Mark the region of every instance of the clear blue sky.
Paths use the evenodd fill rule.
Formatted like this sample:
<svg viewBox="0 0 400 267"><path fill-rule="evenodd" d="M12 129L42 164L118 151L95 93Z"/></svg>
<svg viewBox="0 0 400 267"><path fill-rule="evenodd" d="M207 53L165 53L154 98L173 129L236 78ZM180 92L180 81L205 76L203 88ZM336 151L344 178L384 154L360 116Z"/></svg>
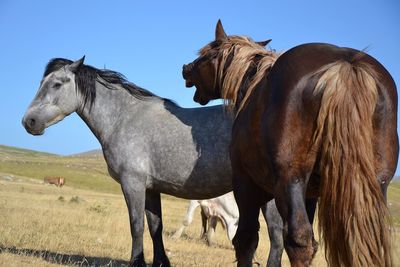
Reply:
<svg viewBox="0 0 400 267"><path fill-rule="evenodd" d="M0 144L15 146L66 155L99 148L99 144L84 123L74 114L48 129L42 137L34 137L27 134L21 124L21 118L37 90L46 64L51 58L62 57L74 60L86 54L86 63L99 68L104 67L121 72L131 81L163 97L170 98L185 107L198 106L192 101L193 89L186 89L181 75L181 65L195 59L198 49L213 39L216 21L221 18L227 34L245 34L259 41L272 38L271 47L281 52L304 42L326 42L361 49L369 46L369 53L380 61L389 71L400 87L400 2L396 0L289 1L285 0L265 1L206 0L200 1L98 1L91 0L47 1L0 0L0 91Z"/></svg>

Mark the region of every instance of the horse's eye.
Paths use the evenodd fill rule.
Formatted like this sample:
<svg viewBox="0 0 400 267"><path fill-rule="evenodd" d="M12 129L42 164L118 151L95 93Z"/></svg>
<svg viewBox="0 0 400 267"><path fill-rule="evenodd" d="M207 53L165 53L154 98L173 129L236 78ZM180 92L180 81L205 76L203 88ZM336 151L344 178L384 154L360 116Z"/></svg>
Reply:
<svg viewBox="0 0 400 267"><path fill-rule="evenodd" d="M59 89L62 85L61 83L57 82L56 83L55 82L53 86L55 89Z"/></svg>

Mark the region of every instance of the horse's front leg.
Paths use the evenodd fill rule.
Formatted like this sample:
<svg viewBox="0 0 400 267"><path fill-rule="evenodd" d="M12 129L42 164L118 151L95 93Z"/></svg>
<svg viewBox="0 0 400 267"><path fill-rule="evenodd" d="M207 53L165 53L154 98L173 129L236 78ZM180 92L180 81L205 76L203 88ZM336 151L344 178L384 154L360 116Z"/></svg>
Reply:
<svg viewBox="0 0 400 267"><path fill-rule="evenodd" d="M153 248L154 254L152 267L169 267L170 263L168 258L165 252L162 235L163 227L162 221L162 217L161 202L160 193L156 192L147 191L146 195L145 208L146 215L151 237L153 241Z"/></svg>
<svg viewBox="0 0 400 267"><path fill-rule="evenodd" d="M121 185L125 200L128 208L132 241L132 249L130 262L129 267L147 267L144 259L143 246L144 219L145 199L146 190L145 187L145 182L137 179L129 175L122 175L120 181L121 179Z"/></svg>

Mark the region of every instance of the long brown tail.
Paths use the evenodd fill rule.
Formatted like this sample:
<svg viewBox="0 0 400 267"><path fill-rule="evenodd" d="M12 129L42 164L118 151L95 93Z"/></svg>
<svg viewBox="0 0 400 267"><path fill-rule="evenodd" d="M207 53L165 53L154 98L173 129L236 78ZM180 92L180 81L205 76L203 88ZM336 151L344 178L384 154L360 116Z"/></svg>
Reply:
<svg viewBox="0 0 400 267"><path fill-rule="evenodd" d="M375 173L373 147L373 131L372 118L376 106L378 95L376 82L377 76L372 68L358 60L352 62L338 61L326 66L317 72L321 76L313 93L322 94L321 105L317 121L316 142L321 143L321 180L319 210L319 229L322 235L325 246L326 257L330 266L351 266L355 267L376 266L392 266L389 226L389 213Z"/></svg>

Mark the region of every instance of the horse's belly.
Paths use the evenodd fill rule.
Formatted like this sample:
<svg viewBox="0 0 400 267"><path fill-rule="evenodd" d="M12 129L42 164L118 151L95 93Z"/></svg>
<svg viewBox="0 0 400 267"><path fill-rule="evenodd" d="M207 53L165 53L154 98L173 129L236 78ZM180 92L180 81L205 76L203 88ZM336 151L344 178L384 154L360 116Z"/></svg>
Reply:
<svg viewBox="0 0 400 267"><path fill-rule="evenodd" d="M186 170L179 173L158 172L157 177L152 177L149 179L148 188L159 192L182 198L193 199L204 199L216 197L226 193L232 190L232 175L230 165L225 164L222 166L195 166L189 170L189 168Z"/></svg>
<svg viewBox="0 0 400 267"><path fill-rule="evenodd" d="M179 185L173 184L169 182L163 181L158 181L148 186L148 190L149 189L162 193L185 199L207 199L217 197L222 195L232 190L232 186L231 182L223 184L219 184L219 186L214 186L201 185L200 181L199 186L185 185Z"/></svg>

